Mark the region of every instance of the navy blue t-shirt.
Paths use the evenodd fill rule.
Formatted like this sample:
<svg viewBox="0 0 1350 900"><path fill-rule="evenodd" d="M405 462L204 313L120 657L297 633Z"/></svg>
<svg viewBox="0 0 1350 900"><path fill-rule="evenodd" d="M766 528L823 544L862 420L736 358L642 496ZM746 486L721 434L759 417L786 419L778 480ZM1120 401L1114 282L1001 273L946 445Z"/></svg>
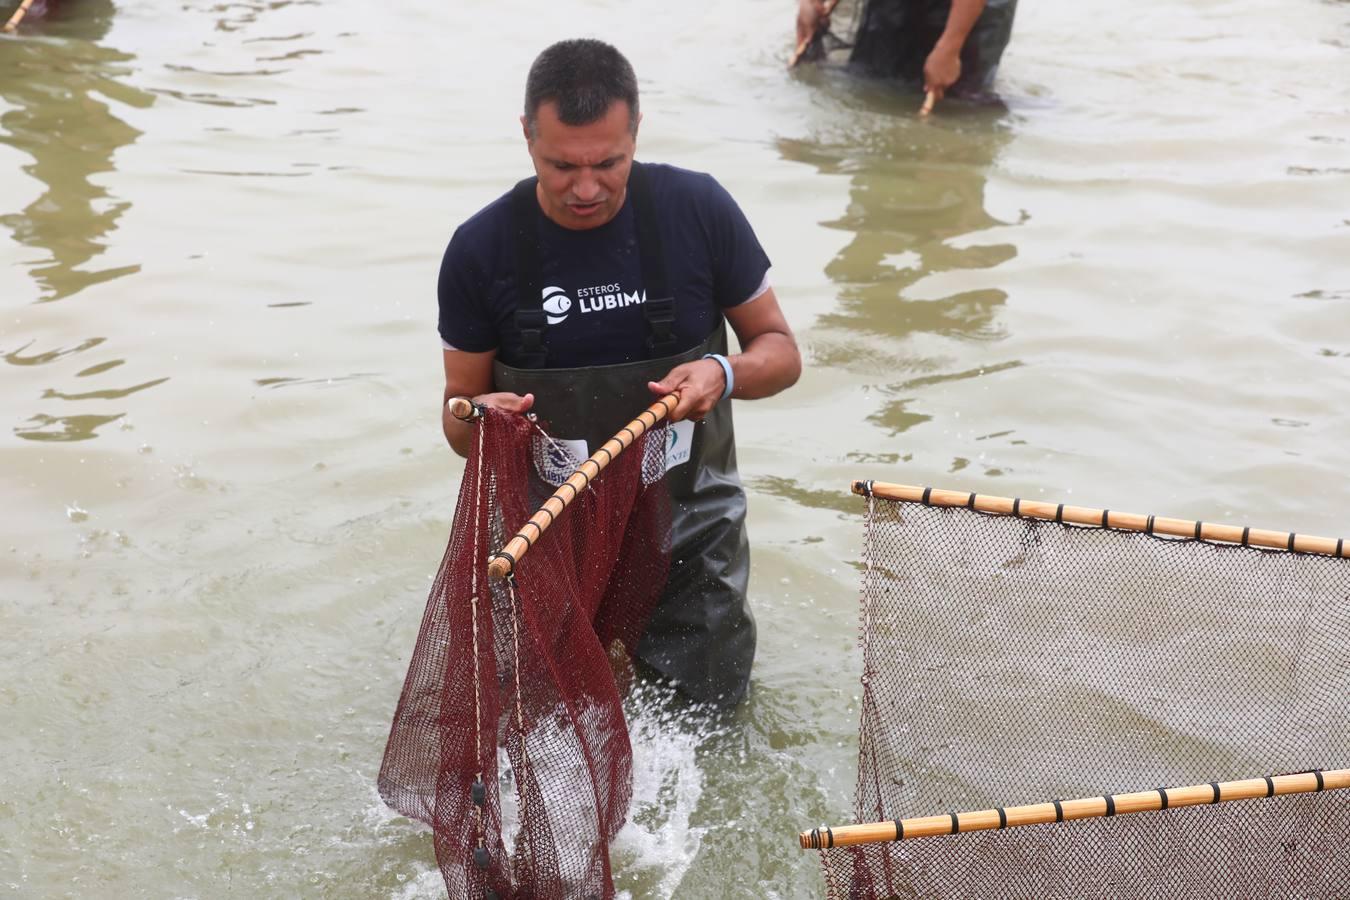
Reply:
<svg viewBox="0 0 1350 900"><path fill-rule="evenodd" d="M632 188L613 220L592 230L569 230L538 214L540 267L547 324L544 338L550 369L625 363L646 358L647 325L641 305L647 297L641 270ZM735 200L711 176L665 165L646 163L652 201L664 247L669 287L675 299L676 352L683 352L704 340L720 322L722 310L750 300L764 281L770 262ZM499 360L511 366L520 345L513 321L517 306L516 241L509 191L457 228L444 255L438 283L439 331L444 342L455 349L473 352L498 351Z"/></svg>

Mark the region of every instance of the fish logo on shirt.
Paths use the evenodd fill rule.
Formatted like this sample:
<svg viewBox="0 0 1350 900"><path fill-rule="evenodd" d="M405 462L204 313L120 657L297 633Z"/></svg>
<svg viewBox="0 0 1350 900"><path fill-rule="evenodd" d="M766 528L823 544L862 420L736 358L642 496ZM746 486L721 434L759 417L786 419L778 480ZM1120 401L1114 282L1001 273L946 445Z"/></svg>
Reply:
<svg viewBox="0 0 1350 900"><path fill-rule="evenodd" d="M555 286L549 286L544 288L542 292L543 300L543 306L548 324L556 325L561 323L566 319L572 308L572 300L567 296L562 288Z"/></svg>

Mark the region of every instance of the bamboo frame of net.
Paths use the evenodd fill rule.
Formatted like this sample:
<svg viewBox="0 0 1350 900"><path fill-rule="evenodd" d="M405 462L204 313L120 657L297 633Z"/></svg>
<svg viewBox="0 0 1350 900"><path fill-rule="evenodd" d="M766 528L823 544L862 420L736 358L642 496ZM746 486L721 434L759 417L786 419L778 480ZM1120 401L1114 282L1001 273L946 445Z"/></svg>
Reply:
<svg viewBox="0 0 1350 900"><path fill-rule="evenodd" d="M549 526L611 461L646 432L668 416L676 407L679 397L675 392L660 398L621 429L577 468L540 507L507 544L491 556L488 573L494 578L501 579L510 575L523 557ZM458 415L456 409L464 410L452 400L451 413ZM588 471L587 466L592 466L594 471Z"/></svg>
<svg viewBox="0 0 1350 900"><path fill-rule="evenodd" d="M1342 558L1350 554L1344 540L1300 534L1115 511L925 487L868 481L855 481L851 487L855 494L942 507L961 507L984 513L1031 518L1070 524L1248 546L1299 553L1318 554Z"/></svg>
<svg viewBox="0 0 1350 900"><path fill-rule="evenodd" d="M1350 770L1316 770L1308 772L1092 797L1019 806L912 818L831 828L826 826L798 834L801 849L824 849L1016 827L1227 802L1350 788Z"/></svg>

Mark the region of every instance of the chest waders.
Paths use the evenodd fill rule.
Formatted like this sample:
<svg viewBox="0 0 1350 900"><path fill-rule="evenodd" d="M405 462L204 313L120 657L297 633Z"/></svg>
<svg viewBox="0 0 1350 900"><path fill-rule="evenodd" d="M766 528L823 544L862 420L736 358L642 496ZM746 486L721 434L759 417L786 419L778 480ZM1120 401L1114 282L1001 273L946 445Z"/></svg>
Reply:
<svg viewBox="0 0 1350 900"><path fill-rule="evenodd" d="M746 595L749 571L749 550L745 530L746 501L737 473L731 403L723 401L694 427L689 460L671 469L666 478L672 501L672 550L668 584L636 652L642 661L676 683L683 694L700 701L732 706L747 692L757 633ZM517 242L518 305L514 323L520 345L519 367L494 362L494 389L535 396L534 411L549 424L553 437L585 441L592 452L654 399L646 384L663 378L675 365L701 358L706 353L727 353L726 325L722 321L704 341L684 352L674 354L674 297L669 289L663 252L646 173L635 161L629 181L637 228L647 328L646 359L615 365L574 368L548 368L538 238L540 212L533 177L518 184L511 195Z"/></svg>

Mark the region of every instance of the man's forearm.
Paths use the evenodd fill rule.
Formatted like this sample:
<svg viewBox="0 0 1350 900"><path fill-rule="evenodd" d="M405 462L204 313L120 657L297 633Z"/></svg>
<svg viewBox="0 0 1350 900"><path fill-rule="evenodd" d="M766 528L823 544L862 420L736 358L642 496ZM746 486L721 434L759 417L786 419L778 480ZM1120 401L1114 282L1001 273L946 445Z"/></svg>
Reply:
<svg viewBox="0 0 1350 900"><path fill-rule="evenodd" d="M959 53L985 6L985 0L952 0L950 10L945 28L936 46L954 53Z"/></svg>
<svg viewBox="0 0 1350 900"><path fill-rule="evenodd" d="M737 399L758 399L771 396L789 387L798 380L801 370L800 354L795 342L790 335L779 332L770 332L756 336L743 351L730 357L735 380L734 390L732 396Z"/></svg>

